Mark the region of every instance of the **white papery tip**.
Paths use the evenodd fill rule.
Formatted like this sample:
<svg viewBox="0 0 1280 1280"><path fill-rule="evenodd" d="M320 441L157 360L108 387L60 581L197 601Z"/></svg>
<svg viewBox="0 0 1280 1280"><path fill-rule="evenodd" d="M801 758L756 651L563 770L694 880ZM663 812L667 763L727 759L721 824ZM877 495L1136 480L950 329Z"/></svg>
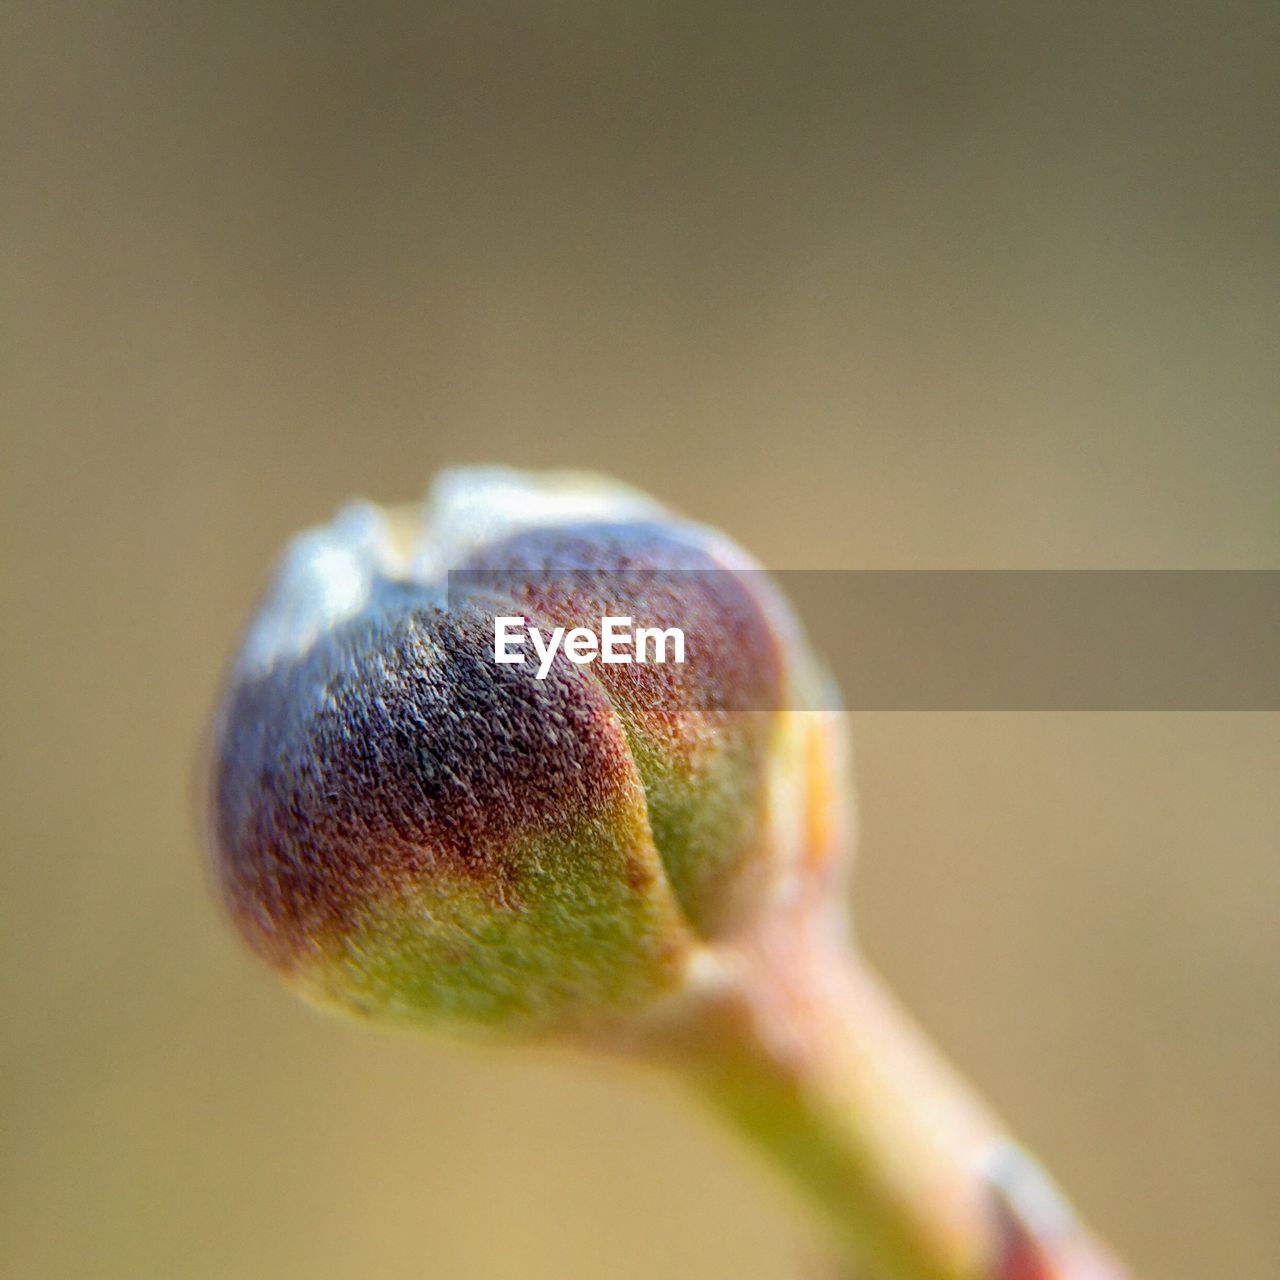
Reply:
<svg viewBox="0 0 1280 1280"><path fill-rule="evenodd" d="M286 548L269 591L247 634L238 662L238 674L249 677L264 675L280 660L302 655L320 635L360 611L369 599L375 581L380 577L394 576L396 555L385 514L372 503L360 502L344 507L329 524L312 528L295 537Z"/></svg>
<svg viewBox="0 0 1280 1280"><path fill-rule="evenodd" d="M589 473L572 471L524 472L500 466L446 470L436 480L426 501L417 511L387 510L366 501L347 505L329 523L300 533L286 548L268 593L249 630L237 667L237 675L251 678L263 675L280 661L300 656L326 631L362 611L378 580L397 580L444 587L448 573L482 547L525 529L548 525L562 526L600 521L670 518L666 509L640 491Z"/></svg>
<svg viewBox="0 0 1280 1280"><path fill-rule="evenodd" d="M422 531L412 559L411 574L415 579L438 581L480 548L525 529L549 525L559 526L604 521L671 518L666 508L639 490L587 472L570 471L527 472L503 467L478 467L447 470L436 479L425 506Z"/></svg>

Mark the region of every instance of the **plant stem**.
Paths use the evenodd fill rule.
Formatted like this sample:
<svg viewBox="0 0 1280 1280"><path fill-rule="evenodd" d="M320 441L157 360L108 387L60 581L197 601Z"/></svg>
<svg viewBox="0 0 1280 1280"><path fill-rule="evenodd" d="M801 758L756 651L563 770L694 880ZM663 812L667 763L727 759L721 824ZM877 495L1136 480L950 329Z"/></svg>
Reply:
<svg viewBox="0 0 1280 1280"><path fill-rule="evenodd" d="M767 929L718 952L724 977L699 998L697 1014L665 1034L661 1054L783 1170L826 1218L850 1264L869 1264L874 1274L895 1280L1124 1280L1126 1274L1086 1232L1035 1163L1018 1148L911 1023L824 913L810 909L773 917Z"/></svg>

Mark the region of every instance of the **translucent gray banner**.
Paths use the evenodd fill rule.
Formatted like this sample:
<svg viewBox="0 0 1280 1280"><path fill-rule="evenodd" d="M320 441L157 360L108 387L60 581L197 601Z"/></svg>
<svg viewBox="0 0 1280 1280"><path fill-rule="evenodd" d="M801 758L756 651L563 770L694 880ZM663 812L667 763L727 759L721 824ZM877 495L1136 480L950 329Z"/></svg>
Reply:
<svg viewBox="0 0 1280 1280"><path fill-rule="evenodd" d="M1280 570L897 571L566 570L503 570L462 570L449 575L450 600L520 600L536 613L539 602L554 601L561 619L596 627L603 612L632 617L637 626L687 625L687 662L697 670L743 669L768 658L749 622L753 603L781 595L790 601L812 646L831 671L838 691L817 694L818 702L876 711L1271 711L1280 709ZM737 710L766 709L771 681L720 681L715 698ZM707 625L709 616L728 620L726 625Z"/></svg>

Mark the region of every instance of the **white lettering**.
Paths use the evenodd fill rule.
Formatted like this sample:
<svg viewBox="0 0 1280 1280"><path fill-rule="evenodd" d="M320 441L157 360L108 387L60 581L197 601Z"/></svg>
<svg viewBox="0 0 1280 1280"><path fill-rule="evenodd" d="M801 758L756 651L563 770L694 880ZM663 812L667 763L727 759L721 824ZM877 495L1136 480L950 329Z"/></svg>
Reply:
<svg viewBox="0 0 1280 1280"><path fill-rule="evenodd" d="M602 618L601 627L601 660L607 664L629 664L632 660L631 654L624 649L620 649L614 646L630 646L631 636L618 629L631 626L633 619L629 616L607 616Z"/></svg>
<svg viewBox="0 0 1280 1280"><path fill-rule="evenodd" d="M642 663L650 660L645 657L646 643L653 639L654 656L653 661L657 663L667 662L666 651L667 640L671 640L674 651L674 662L681 665L684 661L684 632L678 628L659 629L659 628L641 628L636 629L635 638L637 661Z"/></svg>
<svg viewBox="0 0 1280 1280"><path fill-rule="evenodd" d="M528 633L539 656L540 664L536 675L539 680L545 679L564 635L564 627L557 627L552 631L549 645L543 638L543 634L537 627L529 626Z"/></svg>
<svg viewBox="0 0 1280 1280"><path fill-rule="evenodd" d="M580 665L591 661L596 657L599 645L598 637L587 628L575 628L566 635L564 645L565 651L570 660Z"/></svg>
<svg viewBox="0 0 1280 1280"><path fill-rule="evenodd" d="M586 627L555 627L548 632L527 623L523 617L498 615L494 620L494 661L503 664L524 664L526 644L531 643L536 657L536 679L546 679L557 654L561 652L577 666L598 660L610 664L685 662L685 637L681 628L632 628L633 619L629 616L607 616L602 618L599 634Z"/></svg>
<svg viewBox="0 0 1280 1280"><path fill-rule="evenodd" d="M494 641L494 658L496 663L523 663L525 660L523 652L510 652L508 646L514 643L522 643L522 637L517 634L509 634L511 627L524 627L525 619L520 616L496 616L495 620Z"/></svg>

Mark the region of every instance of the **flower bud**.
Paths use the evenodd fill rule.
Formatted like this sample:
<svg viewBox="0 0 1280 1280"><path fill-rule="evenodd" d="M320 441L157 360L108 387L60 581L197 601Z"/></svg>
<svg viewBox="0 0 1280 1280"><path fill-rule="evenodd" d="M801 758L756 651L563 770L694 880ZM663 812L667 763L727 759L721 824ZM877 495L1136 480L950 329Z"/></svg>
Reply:
<svg viewBox="0 0 1280 1280"><path fill-rule="evenodd" d="M372 1015L455 1030L486 1029L529 1034L608 1027L682 989L704 949L785 897L826 882L838 788L832 776L834 717L809 712L819 679L792 616L760 571L723 537L673 517L642 495L583 476L535 478L484 470L446 475L424 516L357 505L292 543L235 663L216 728L212 808L216 874L233 918L250 946L312 999ZM579 663L559 651L544 671L495 661L494 620L506 615L545 629L598 626L609 615L685 632L684 663Z"/></svg>

